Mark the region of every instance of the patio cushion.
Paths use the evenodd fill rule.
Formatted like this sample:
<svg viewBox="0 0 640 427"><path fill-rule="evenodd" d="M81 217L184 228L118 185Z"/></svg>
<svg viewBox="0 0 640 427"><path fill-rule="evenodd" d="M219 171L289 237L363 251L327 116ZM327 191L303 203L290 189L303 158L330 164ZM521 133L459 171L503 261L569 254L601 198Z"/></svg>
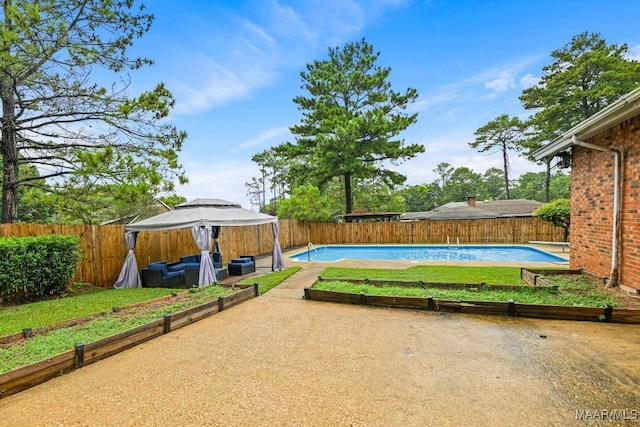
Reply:
<svg viewBox="0 0 640 427"><path fill-rule="evenodd" d="M200 261L200 255L198 254L194 254L192 255L184 256L180 257L180 262L189 264L192 263L199 263Z"/></svg>
<svg viewBox="0 0 640 427"><path fill-rule="evenodd" d="M248 263L252 262L252 259L247 257L238 257L240 258L235 258L231 260L231 263L242 264Z"/></svg>
<svg viewBox="0 0 640 427"><path fill-rule="evenodd" d="M170 271L163 277L168 278L183 276L185 273L184 269L179 271Z"/></svg>
<svg viewBox="0 0 640 427"><path fill-rule="evenodd" d="M181 271L185 269L187 265L188 264L182 263L176 263L167 267L169 272Z"/></svg>
<svg viewBox="0 0 640 427"><path fill-rule="evenodd" d="M156 270L162 270L165 276L168 271L167 266L167 262L165 261L161 261L159 262L149 263L147 267L147 269Z"/></svg>
<svg viewBox="0 0 640 427"><path fill-rule="evenodd" d="M185 263L186 267L184 268L194 268L199 269L200 267L200 262L188 262L190 263Z"/></svg>

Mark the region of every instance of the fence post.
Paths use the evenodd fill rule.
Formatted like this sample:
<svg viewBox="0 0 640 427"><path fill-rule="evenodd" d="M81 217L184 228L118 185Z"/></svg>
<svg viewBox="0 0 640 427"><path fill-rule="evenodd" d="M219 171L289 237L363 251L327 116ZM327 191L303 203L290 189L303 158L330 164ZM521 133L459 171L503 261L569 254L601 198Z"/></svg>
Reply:
<svg viewBox="0 0 640 427"><path fill-rule="evenodd" d="M85 347L83 343L79 342L75 344L75 367L78 368L82 368L84 365Z"/></svg>
<svg viewBox="0 0 640 427"><path fill-rule="evenodd" d="M165 314L164 317L164 332L165 334L170 332L171 330L171 315L169 314Z"/></svg>
<svg viewBox="0 0 640 427"><path fill-rule="evenodd" d="M509 300L508 303L508 316L515 316L515 304L514 300Z"/></svg>
<svg viewBox="0 0 640 427"><path fill-rule="evenodd" d="M259 285L257 282L253 284L254 288L254 296L257 297L259 296Z"/></svg>
<svg viewBox="0 0 640 427"><path fill-rule="evenodd" d="M223 311L224 309L224 297L219 297L218 299L219 311Z"/></svg>

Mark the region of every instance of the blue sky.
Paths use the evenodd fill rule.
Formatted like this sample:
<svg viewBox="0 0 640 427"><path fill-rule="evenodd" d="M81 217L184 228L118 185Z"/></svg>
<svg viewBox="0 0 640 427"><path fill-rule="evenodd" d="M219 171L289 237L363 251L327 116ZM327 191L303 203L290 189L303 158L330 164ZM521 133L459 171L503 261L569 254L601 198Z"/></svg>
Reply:
<svg viewBox="0 0 640 427"><path fill-rule="evenodd" d="M135 43L132 53L152 58L156 65L132 75L135 89L148 89L162 80L178 101L169 119L189 135L179 156L191 183L177 188L177 193L189 200L199 197L220 198L240 203L251 209L244 184L259 173L251 159L252 155L288 140L295 140L287 129L300 121L301 115L292 99L302 93L300 73L310 61L326 59L329 48L364 39L380 52L378 65L392 68L389 80L397 92L414 86L420 95L410 110L418 113L418 122L401 134L407 143L423 143L426 152L394 168L408 177L407 186L435 181L434 167L443 161L481 173L492 167L502 167L500 154L483 155L468 147L477 129L503 113L527 117L519 99L522 89L537 83L543 66L551 63L550 53L569 43L572 37L584 31L597 32L610 44L628 43L632 57L640 60L640 33L637 29L640 4L637 0L618 0L613 3L600 0L559 0L541 1L491 0L284 0L274 1L146 0L147 9L157 17L150 32ZM543 170L539 165L511 156L511 176L516 177L525 172Z"/></svg>

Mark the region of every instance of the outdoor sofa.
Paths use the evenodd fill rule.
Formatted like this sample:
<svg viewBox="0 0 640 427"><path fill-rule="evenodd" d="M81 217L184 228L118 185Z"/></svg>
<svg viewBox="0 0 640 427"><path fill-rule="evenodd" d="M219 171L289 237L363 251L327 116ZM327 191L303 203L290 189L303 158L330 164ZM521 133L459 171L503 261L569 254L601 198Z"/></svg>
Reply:
<svg viewBox="0 0 640 427"><path fill-rule="evenodd" d="M232 259L231 262L229 262L227 267L229 275L244 275L256 271L255 262L255 257L248 255L241 255L240 257Z"/></svg>
<svg viewBox="0 0 640 427"><path fill-rule="evenodd" d="M151 263L141 270L142 287L165 287L165 288L197 286L199 280L200 254L181 257L179 262L167 263L167 261L160 261ZM219 253L212 253L218 256L211 256L214 261L214 268L218 282L229 276L228 275L227 269L222 267L221 257Z"/></svg>
<svg viewBox="0 0 640 427"><path fill-rule="evenodd" d="M167 263L167 261L159 261L148 264L147 267L141 270L142 287L163 287L168 288L177 287L185 284L185 274L186 264L178 262L174 263Z"/></svg>

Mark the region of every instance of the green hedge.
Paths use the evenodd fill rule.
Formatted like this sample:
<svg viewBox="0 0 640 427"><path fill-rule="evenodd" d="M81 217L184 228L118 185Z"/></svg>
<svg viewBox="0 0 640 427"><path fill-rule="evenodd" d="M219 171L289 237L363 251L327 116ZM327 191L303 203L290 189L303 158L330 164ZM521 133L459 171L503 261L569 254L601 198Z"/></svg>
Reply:
<svg viewBox="0 0 640 427"><path fill-rule="evenodd" d="M14 300L34 300L46 295L60 294L64 291L77 270L82 254L78 236L63 236L54 235L46 236L15 238L0 238L0 302L8 302Z"/></svg>

